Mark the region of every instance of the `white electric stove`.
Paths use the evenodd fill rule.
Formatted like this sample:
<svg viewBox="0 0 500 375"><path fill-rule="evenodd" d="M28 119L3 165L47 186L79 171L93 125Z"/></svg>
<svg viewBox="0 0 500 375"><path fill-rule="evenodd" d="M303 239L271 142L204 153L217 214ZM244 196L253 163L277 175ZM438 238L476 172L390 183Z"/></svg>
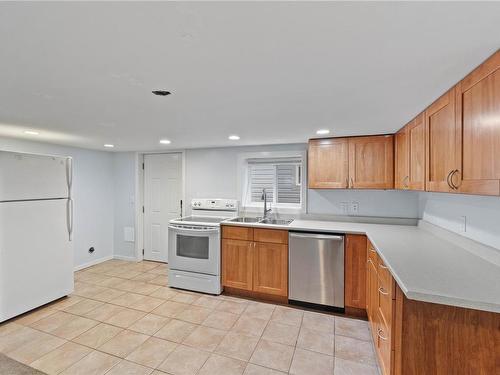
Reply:
<svg viewBox="0 0 500 375"><path fill-rule="evenodd" d="M191 203L192 216L175 219L170 221L169 228L169 284L172 287L219 295L222 291L220 273L221 268L220 233L220 222L238 216L238 201L228 199L193 199Z"/></svg>

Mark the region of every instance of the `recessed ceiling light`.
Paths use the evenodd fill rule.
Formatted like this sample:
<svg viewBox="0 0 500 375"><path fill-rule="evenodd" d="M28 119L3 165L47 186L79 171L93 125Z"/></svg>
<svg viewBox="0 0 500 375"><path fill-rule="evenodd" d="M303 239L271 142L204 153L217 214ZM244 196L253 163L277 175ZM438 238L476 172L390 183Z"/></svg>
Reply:
<svg viewBox="0 0 500 375"><path fill-rule="evenodd" d="M159 142L162 144L170 144L171 142L170 140L166 139L161 139Z"/></svg>
<svg viewBox="0 0 500 375"><path fill-rule="evenodd" d="M30 130L26 130L28 131L24 131L25 134L30 135L39 135L39 132Z"/></svg>
<svg viewBox="0 0 500 375"><path fill-rule="evenodd" d="M325 135L330 133L330 130L326 129L319 129L321 130L317 130L316 133L318 135Z"/></svg>
<svg viewBox="0 0 500 375"><path fill-rule="evenodd" d="M170 91L162 90L155 90L151 92L154 93L152 94L159 96L167 96L171 94L171 92Z"/></svg>
<svg viewBox="0 0 500 375"><path fill-rule="evenodd" d="M238 140L241 138L237 135L231 135L227 138L230 140Z"/></svg>
<svg viewBox="0 0 500 375"><path fill-rule="evenodd" d="M104 144L104 147L109 148L114 148L114 145L112 144Z"/></svg>

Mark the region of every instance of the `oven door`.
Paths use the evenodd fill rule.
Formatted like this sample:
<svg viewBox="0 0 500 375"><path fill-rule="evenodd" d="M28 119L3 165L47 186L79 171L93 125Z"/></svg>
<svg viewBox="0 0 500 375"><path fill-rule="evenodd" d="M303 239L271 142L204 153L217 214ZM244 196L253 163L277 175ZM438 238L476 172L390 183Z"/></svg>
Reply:
<svg viewBox="0 0 500 375"><path fill-rule="evenodd" d="M211 227L169 224L169 265L171 269L215 275L220 275L220 227Z"/></svg>

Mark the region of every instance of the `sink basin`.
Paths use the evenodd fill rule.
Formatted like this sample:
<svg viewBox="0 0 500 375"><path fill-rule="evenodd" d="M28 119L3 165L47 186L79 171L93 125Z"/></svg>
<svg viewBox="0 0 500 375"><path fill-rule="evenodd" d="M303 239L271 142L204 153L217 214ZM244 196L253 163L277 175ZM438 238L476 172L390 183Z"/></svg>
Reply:
<svg viewBox="0 0 500 375"><path fill-rule="evenodd" d="M264 224L283 225L288 225L294 220L292 219L262 219L264 220L260 220L259 223Z"/></svg>
<svg viewBox="0 0 500 375"><path fill-rule="evenodd" d="M228 220L228 221L232 222L247 223L255 223L260 222L261 218L259 217L239 217Z"/></svg>

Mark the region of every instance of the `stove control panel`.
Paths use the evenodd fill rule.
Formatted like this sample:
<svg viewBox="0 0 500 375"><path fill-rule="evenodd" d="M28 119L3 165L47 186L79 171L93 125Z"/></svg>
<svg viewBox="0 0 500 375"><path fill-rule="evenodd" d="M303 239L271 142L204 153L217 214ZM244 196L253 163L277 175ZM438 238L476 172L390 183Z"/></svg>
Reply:
<svg viewBox="0 0 500 375"><path fill-rule="evenodd" d="M238 211L238 201L231 199L193 199L191 202L191 208L194 210L208 210L229 211Z"/></svg>

